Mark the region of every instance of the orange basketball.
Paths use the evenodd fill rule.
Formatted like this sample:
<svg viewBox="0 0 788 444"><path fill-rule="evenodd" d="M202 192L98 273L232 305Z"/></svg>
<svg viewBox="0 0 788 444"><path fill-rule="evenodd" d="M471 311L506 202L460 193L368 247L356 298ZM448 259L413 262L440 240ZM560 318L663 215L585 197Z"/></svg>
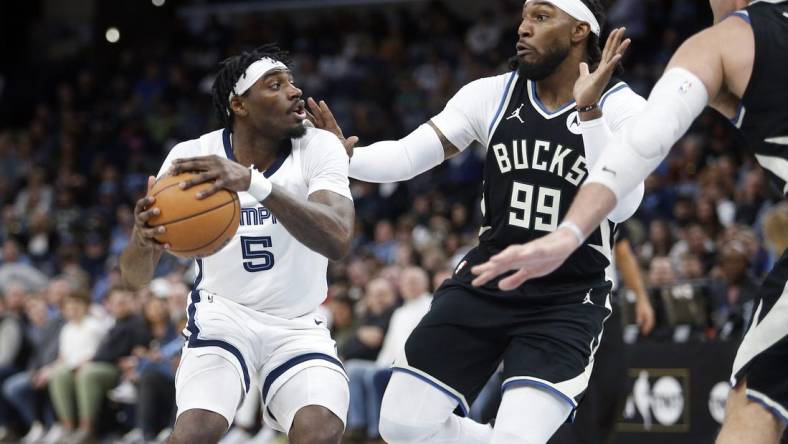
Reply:
<svg viewBox="0 0 788 444"><path fill-rule="evenodd" d="M159 208L160 214L151 218L148 223L151 226L165 225L166 233L156 237L157 241L170 244L169 252L179 257L202 257L211 255L221 249L236 233L240 219L240 203L237 193L224 189L206 198L199 200L195 197L197 193L210 187L212 183L208 182L197 185L185 190L180 189L179 183L189 179L194 173L183 173L176 176L167 175L159 179L148 194L155 197L154 207Z"/></svg>

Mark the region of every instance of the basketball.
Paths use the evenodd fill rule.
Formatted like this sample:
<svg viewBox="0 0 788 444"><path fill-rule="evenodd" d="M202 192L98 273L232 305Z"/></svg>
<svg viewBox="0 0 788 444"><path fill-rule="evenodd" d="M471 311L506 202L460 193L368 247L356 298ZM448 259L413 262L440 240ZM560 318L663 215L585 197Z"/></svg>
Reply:
<svg viewBox="0 0 788 444"><path fill-rule="evenodd" d="M167 232L156 237L157 242L170 244L169 252L180 257L205 257L217 252L230 240L237 230L240 218L240 205L237 193L223 189L208 197L198 200L196 194L212 186L211 182L202 183L185 190L180 188L179 183L189 179L195 173L183 173L176 176L168 175L159 179L148 194L155 197L154 206L160 209L160 214L150 219L148 225L153 226L164 225Z"/></svg>

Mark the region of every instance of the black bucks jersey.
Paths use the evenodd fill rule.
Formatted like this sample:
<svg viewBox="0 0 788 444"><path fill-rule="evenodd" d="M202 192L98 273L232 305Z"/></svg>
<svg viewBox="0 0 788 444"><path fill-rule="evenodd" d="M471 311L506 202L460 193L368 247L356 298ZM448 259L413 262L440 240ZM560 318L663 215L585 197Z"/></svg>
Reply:
<svg viewBox="0 0 788 444"><path fill-rule="evenodd" d="M472 279L469 268L513 244L523 244L556 230L588 173L585 151L579 118L573 101L551 112L540 101L535 83L513 72L500 76L480 79L465 86L451 99L444 111L432 120L454 146L465 149L474 139L486 147L482 208L483 222L480 231L480 244L458 267L454 277ZM613 223L606 220L565 263L550 275L526 282L518 291L526 293L533 290L549 293L602 285L605 280L605 269L610 263ZM643 108L644 99L632 92L624 82L612 81L607 87L600 101L605 121L613 132L620 129L626 120ZM487 290L497 290L497 278L486 285Z"/></svg>
<svg viewBox="0 0 788 444"><path fill-rule="evenodd" d="M734 14L751 23L755 40L755 56L752 74L737 115L734 122L742 131L754 153L757 160L765 170L774 188L783 197L788 196L788 107L788 85L785 80L785 71L788 66L788 1L776 2L759 1Z"/></svg>

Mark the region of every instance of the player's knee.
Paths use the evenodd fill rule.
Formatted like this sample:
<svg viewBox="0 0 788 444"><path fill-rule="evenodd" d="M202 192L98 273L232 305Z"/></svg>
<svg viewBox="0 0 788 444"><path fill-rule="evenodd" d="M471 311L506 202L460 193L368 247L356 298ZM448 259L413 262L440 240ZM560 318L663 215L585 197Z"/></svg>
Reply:
<svg viewBox="0 0 788 444"><path fill-rule="evenodd" d="M411 444L429 442L429 437L437 432L441 424L410 424L401 420L401 418L391 418L384 416L381 411L379 426L379 432L384 441L391 444Z"/></svg>
<svg viewBox="0 0 788 444"><path fill-rule="evenodd" d="M204 410L194 409L185 412L180 415L177 420L173 432L168 440L168 444L216 444L222 438L228 427L227 420L221 415L217 413Z"/></svg>
<svg viewBox="0 0 788 444"><path fill-rule="evenodd" d="M437 422L433 423L422 421L415 417L410 410L394 407L398 404L392 402L391 394L387 393L381 408L379 423L379 432L384 441L393 444L405 444L429 442L429 438L439 430L442 424Z"/></svg>
<svg viewBox="0 0 788 444"><path fill-rule="evenodd" d="M320 406L308 406L301 409L295 416L288 435L289 441L294 444L338 444L341 440L344 430L344 425L341 419L328 409Z"/></svg>

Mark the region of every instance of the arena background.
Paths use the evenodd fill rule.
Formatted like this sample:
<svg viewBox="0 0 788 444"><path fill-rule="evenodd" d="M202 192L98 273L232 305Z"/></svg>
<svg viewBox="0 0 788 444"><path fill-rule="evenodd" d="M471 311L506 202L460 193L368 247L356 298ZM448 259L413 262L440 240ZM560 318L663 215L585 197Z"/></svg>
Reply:
<svg viewBox="0 0 788 444"><path fill-rule="evenodd" d="M208 93L218 61L243 49L273 40L292 53L294 77L306 96L327 100L347 135L359 135L362 144L402 136L437 113L460 86L476 78L503 72L514 48L522 1L279 0L250 2L150 0L31 0L0 2L0 292L0 383L28 370L39 370L58 355L46 350L45 331L60 321L63 300L73 293L90 294L92 316L110 326L117 309L104 298L118 278L118 259L133 225L132 205L173 144L218 128ZM617 443L711 443L722 419L729 367L752 307L753 289L775 258L763 240L763 220L775 200L732 125L713 111L706 111L646 184L646 195L636 215L626 225L656 312L657 326L649 336L640 335L633 319L632 296L622 289L619 299L626 348L619 358L629 365L628 397L617 424ZM404 268L417 267L427 272L434 288L476 240L483 150L479 146L406 183L382 185L352 182L358 220L353 252L347 260L330 265L328 311L342 358L375 361L381 344L358 333L372 327L384 335L393 310L402 303L398 282ZM159 341L132 357L115 360L120 377L101 408L98 437L104 442L134 442L136 427L163 436L171 418L173 405L147 397L142 362L155 361L165 381L177 363L177 353L161 356L165 340L176 341L185 316L185 299L193 274L189 262L165 256L150 287L136 294L129 309L132 316L143 316ZM675 49L689 35L712 22L707 3L699 0L617 0L610 3L608 27L624 25L633 41L621 76L636 91L645 96ZM27 419L16 406L18 394L4 384L0 404L0 436L12 442L27 433L31 423L43 431L59 426L49 409L45 382ZM259 416L252 405L238 422L248 441L259 431ZM350 431L347 442L376 442L363 426ZM376 279L386 283L369 292L367 284Z"/></svg>

